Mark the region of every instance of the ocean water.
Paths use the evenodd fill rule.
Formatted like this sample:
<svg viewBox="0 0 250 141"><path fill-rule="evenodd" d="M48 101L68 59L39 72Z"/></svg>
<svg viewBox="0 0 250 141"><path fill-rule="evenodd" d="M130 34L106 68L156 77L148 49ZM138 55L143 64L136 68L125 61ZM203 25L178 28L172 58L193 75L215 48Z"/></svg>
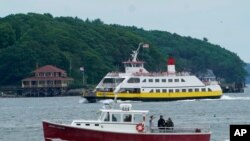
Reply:
<svg viewBox="0 0 250 141"><path fill-rule="evenodd" d="M50 97L48 98L0 98L0 141L43 141L42 120L47 120L62 123L70 123L74 119L91 119L96 118L98 109L102 107L102 103L86 103L85 100L80 97ZM137 109L150 110L150 115L156 115L155 124L157 121L159 115L163 115L166 118L171 117L175 124L175 126L190 126L196 125L201 126L209 126L212 133L211 141L229 141L229 124L250 124L250 89L249 87L245 89L245 93L228 94L224 94L221 99L186 100L167 102L132 102L133 106L133 109Z"/></svg>

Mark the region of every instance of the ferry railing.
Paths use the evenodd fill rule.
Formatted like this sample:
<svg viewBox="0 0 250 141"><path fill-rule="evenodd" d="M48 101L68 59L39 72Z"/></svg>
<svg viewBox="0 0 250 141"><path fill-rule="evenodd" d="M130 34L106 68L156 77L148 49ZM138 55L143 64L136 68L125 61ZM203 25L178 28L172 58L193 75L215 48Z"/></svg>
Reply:
<svg viewBox="0 0 250 141"><path fill-rule="evenodd" d="M187 72L173 73L175 74L171 73L165 72L160 72L148 73L136 72L132 74L135 76L174 76L172 75L179 76L189 76L192 75L188 72Z"/></svg>

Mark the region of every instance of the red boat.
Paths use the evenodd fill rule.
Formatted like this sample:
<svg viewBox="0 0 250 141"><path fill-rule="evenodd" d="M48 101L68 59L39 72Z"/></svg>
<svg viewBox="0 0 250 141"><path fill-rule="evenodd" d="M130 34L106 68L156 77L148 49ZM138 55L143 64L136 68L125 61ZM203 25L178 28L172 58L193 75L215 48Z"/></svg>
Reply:
<svg viewBox="0 0 250 141"><path fill-rule="evenodd" d="M111 108L109 109L105 108L100 110L100 117L96 120L74 120L70 125L53 123L45 121L43 121L43 128L45 141L210 141L211 132L206 128L200 128L170 127L161 127L160 129L157 127L150 127L146 124L148 111L144 110L131 110L132 106L129 104L121 104L119 109L115 109Z"/></svg>

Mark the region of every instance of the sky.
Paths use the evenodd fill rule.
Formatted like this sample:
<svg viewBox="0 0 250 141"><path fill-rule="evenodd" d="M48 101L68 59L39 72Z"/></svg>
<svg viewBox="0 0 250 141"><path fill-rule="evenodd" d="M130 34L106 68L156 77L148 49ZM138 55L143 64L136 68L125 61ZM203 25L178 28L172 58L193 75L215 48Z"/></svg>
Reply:
<svg viewBox="0 0 250 141"><path fill-rule="evenodd" d="M87 19L93 20L98 18L107 24L117 24L129 26L134 26L148 30L157 30L166 31L184 36L190 36L194 38L202 39L206 37L210 43L216 44L231 51L236 53L243 61L250 63L250 0L0 0L0 18L12 14L33 12L34 13L51 13L54 17L63 16L77 17L84 20Z"/></svg>

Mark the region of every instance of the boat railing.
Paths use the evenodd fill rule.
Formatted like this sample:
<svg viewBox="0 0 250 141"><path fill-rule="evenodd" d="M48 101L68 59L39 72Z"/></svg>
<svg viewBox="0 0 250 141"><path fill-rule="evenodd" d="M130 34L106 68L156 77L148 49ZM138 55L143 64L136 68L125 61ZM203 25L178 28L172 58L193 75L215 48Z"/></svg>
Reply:
<svg viewBox="0 0 250 141"><path fill-rule="evenodd" d="M152 128L147 127L148 132L157 133L208 133L210 132L210 128L208 127L150 127Z"/></svg>
<svg viewBox="0 0 250 141"><path fill-rule="evenodd" d="M172 75L177 76L190 76L190 73L186 72L182 72L176 73L172 74L174 73L162 72L157 72L149 73L151 72L148 73L136 72L132 74L135 76L174 76Z"/></svg>
<svg viewBox="0 0 250 141"><path fill-rule="evenodd" d="M107 76L116 77L114 76L119 76L119 72L111 72L107 74Z"/></svg>

